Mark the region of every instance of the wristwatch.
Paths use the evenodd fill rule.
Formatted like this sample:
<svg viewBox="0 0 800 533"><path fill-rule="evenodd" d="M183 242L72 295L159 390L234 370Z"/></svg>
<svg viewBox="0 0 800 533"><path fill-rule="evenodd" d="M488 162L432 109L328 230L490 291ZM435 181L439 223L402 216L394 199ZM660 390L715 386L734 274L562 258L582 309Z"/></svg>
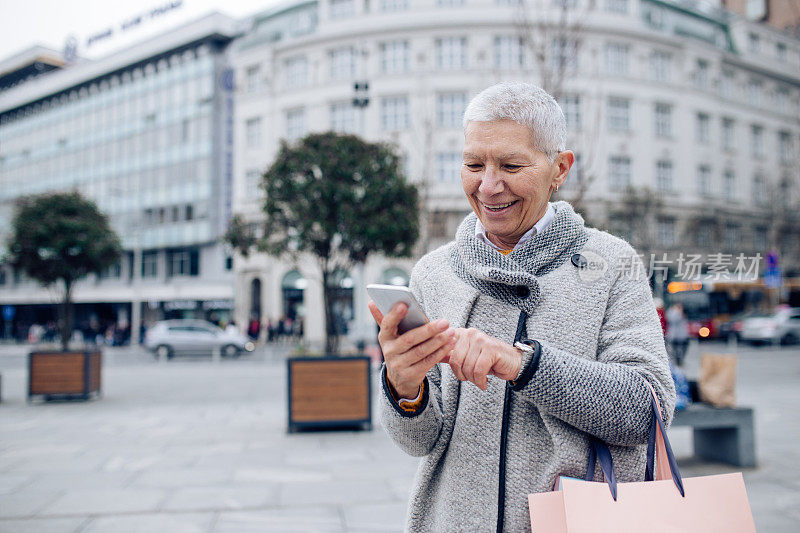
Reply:
<svg viewBox="0 0 800 533"><path fill-rule="evenodd" d="M537 341L529 339L524 339L514 343L514 347L522 352L521 372L517 379L508 383L511 389L516 391L520 390L527 385L538 368L541 355L541 346Z"/></svg>

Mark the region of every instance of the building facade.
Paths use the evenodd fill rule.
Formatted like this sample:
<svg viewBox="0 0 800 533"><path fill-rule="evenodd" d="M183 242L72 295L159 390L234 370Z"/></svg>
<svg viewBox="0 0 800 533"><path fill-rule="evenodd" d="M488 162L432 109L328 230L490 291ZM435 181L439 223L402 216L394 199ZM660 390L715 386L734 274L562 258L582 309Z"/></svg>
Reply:
<svg viewBox="0 0 800 533"><path fill-rule="evenodd" d="M424 234L418 249L419 255L451 239L460 220L470 210L460 186L463 111L470 98L487 86L503 80L528 80L546 87L560 102L568 121L570 145L578 160L559 196L579 206L589 222L626 238L645 255L645 263L660 259L661 282L680 274L684 254L723 254L734 268L736 259L778 250L786 272L798 272L800 253L796 222L782 225L776 222L798 206L798 125L800 114L800 42L790 35L704 3L672 0L529 0L523 3L493 0L322 0L290 3L252 17L243 36L233 46L237 85L237 129L235 210L256 226L261 218L258 182L283 140L291 142L312 131L336 130L396 144L409 178L420 186L425 201ZM256 254L236 260L238 317L306 314L306 337L316 341L322 337L321 290L312 260L289 264ZM377 258L344 280L354 291L346 319L352 320L351 337L358 339L375 329L364 303L363 285L392 278L401 284L413 263Z"/></svg>
<svg viewBox="0 0 800 533"><path fill-rule="evenodd" d="M423 200L422 235L415 257L450 240L469 207L460 186L463 111L470 98L491 84L509 79L539 83L556 97L565 113L576 163L557 197L571 201L590 223L629 239L659 278L653 282L657 293L665 281L680 275L687 255L703 256L725 256L733 269L739 256L751 258L774 250L785 275L800 275L800 224L798 220L800 151L800 42L792 34L721 9L722 2L675 0L294 0L237 22L217 13L99 61L65 63L58 53L37 48L0 62L0 235L4 240L16 197L74 187L96 201L121 235L126 253L120 264L98 277L85 280L76 291L80 321L135 325L167 317L192 316L259 324L286 319L302 323L305 340L318 344L324 337L321 278L311 257L292 263L257 254L235 255L221 240L233 212L257 229L263 220L260 176L273 160L282 141L293 142L308 133L332 130L395 144L408 178L419 186ZM375 282L406 284L414 261L377 257L335 277L337 314L353 344L372 338L376 329L366 307L365 284ZM0 306L14 306L15 317L0 321L0 332L50 320L51 294L0 263Z"/></svg>
<svg viewBox="0 0 800 533"><path fill-rule="evenodd" d="M36 48L1 63L0 92L0 240L5 244L16 198L57 190L77 190L97 203L121 238L124 250L122 261L99 276L91 276L75 285L76 325L95 334L114 330L117 341L138 340L142 326L167 317L192 316L223 320L230 316L234 301L232 259L220 240L231 215L233 166L233 95L227 45L236 37L236 22L226 16L214 14L97 61L54 62L52 53ZM0 264L0 304L6 309L0 331L24 338L29 326L55 320L51 305L55 292L42 288L5 264Z"/></svg>

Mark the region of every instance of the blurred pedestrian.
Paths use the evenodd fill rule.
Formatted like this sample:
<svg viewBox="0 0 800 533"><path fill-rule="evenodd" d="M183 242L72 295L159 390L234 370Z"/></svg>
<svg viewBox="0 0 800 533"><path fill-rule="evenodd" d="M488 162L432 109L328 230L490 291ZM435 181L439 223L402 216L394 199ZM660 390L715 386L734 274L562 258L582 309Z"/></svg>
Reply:
<svg viewBox="0 0 800 533"><path fill-rule="evenodd" d="M672 305L666 313L667 327L666 339L671 347L671 354L677 366L682 366L688 346L689 338L688 320L684 312L683 306L679 303Z"/></svg>

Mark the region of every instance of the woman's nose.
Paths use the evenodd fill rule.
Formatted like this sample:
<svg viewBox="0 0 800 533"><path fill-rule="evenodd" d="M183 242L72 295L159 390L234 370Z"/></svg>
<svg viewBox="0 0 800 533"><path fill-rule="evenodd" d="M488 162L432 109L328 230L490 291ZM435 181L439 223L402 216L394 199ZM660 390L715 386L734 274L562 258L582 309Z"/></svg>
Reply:
<svg viewBox="0 0 800 533"><path fill-rule="evenodd" d="M490 166L487 166L483 174L479 188L480 192L486 195L491 195L503 192L504 184L498 171Z"/></svg>

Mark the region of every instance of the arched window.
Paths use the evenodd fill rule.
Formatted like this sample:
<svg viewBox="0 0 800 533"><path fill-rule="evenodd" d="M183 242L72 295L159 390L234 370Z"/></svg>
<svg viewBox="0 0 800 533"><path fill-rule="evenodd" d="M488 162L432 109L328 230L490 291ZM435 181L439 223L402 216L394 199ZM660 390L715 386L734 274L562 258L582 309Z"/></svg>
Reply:
<svg viewBox="0 0 800 533"><path fill-rule="evenodd" d="M382 284L400 286L408 286L409 282L409 276L403 269L395 267L391 267L384 270L380 278L380 283Z"/></svg>

